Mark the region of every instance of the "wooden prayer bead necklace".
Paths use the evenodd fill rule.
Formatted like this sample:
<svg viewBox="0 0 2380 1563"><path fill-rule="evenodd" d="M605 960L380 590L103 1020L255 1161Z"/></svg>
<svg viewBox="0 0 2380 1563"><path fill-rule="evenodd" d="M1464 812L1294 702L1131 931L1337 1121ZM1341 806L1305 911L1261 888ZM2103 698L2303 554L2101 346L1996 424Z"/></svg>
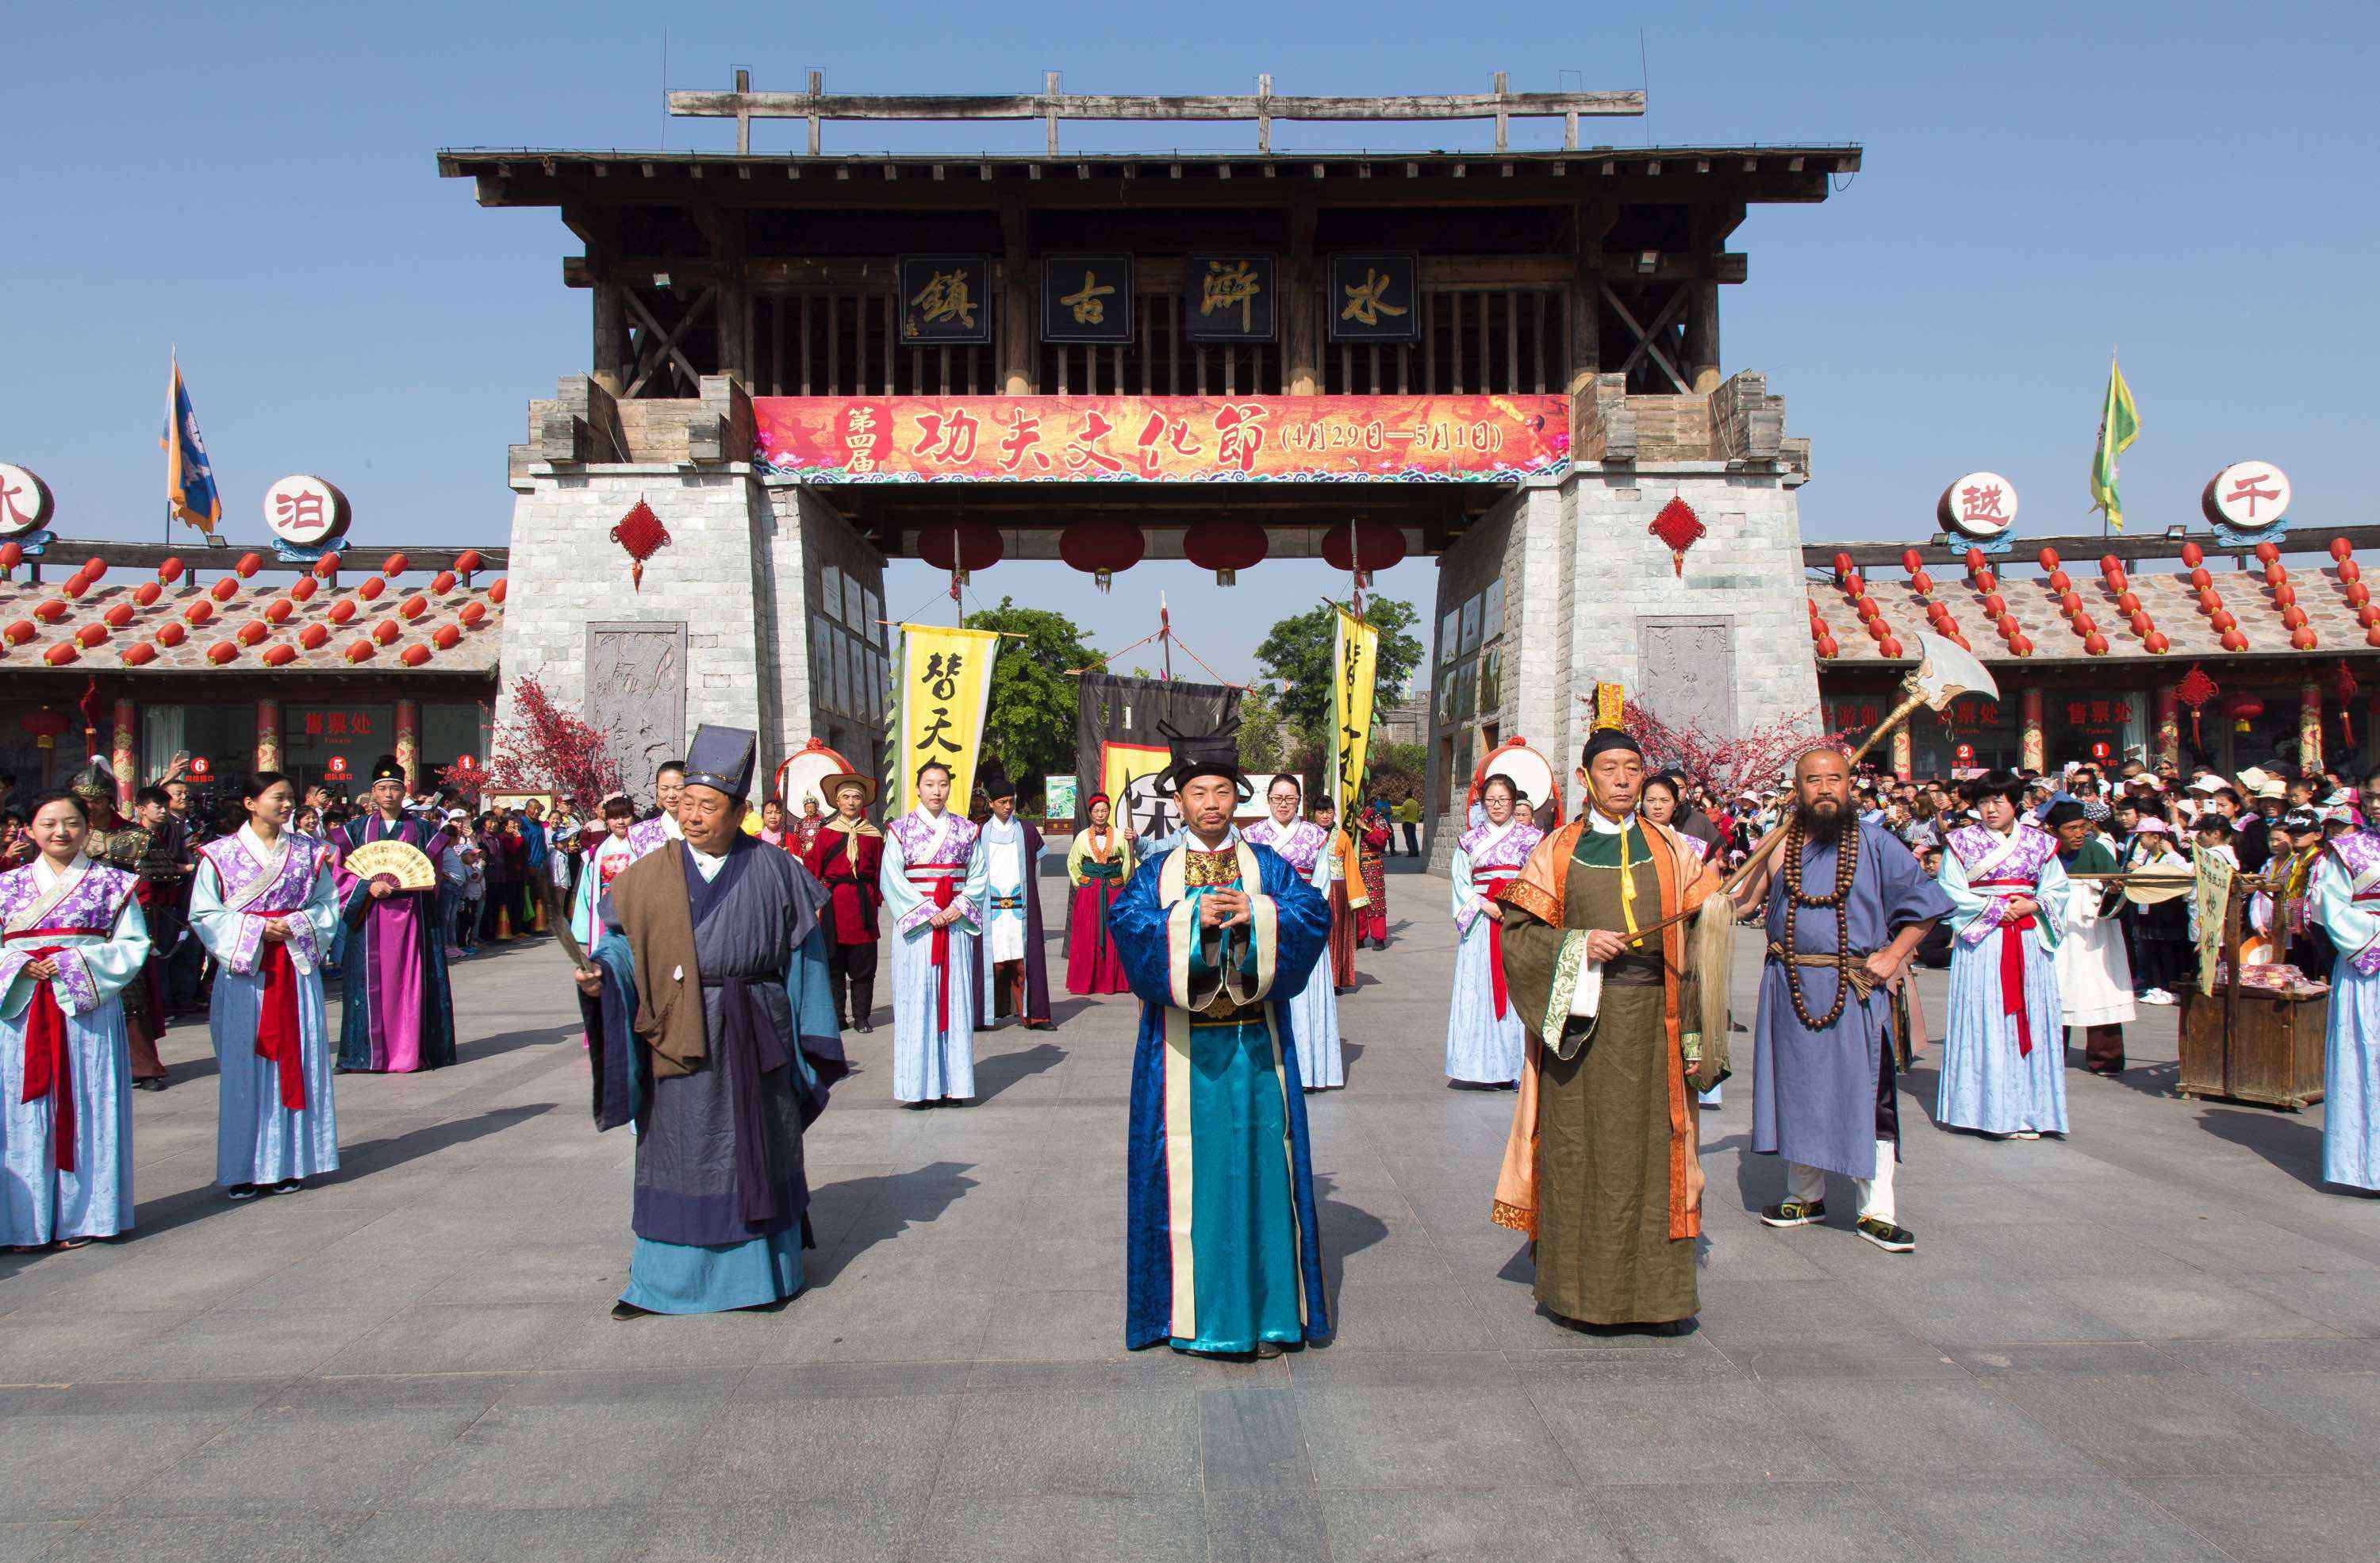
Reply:
<svg viewBox="0 0 2380 1563"><path fill-rule="evenodd" d="M1784 885L1787 891L1783 947L1788 957L1785 963L1790 997L1797 1018L1808 1031L1822 1031L1833 1025L1843 1012L1852 987L1849 977L1848 898L1857 868L1859 822L1854 815L1839 842L1834 890L1827 896L1804 895L1802 883L1804 830L1797 813L1782 846ZM1838 966L1838 989L1834 1003L1822 1020L1813 1020L1805 1002L1797 956L1796 921L1799 908L1832 909L1835 913Z"/></svg>

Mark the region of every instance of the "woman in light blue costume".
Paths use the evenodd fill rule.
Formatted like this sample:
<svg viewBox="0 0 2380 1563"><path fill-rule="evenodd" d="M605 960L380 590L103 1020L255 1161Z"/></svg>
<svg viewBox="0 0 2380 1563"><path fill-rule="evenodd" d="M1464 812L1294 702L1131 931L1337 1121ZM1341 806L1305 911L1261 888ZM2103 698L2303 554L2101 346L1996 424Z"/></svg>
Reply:
<svg viewBox="0 0 2380 1563"><path fill-rule="evenodd" d="M1344 1088L1345 1072L1336 1009L1335 981L1327 945L1316 967L1315 976L1288 1004L1291 1030L1304 1090ZM1276 851L1302 878L1328 899L1330 891L1330 861L1325 852L1330 833L1303 815L1302 784L1296 776L1285 773L1273 777L1266 794L1269 817L1244 831L1244 840Z"/></svg>
<svg viewBox="0 0 2380 1563"><path fill-rule="evenodd" d="M896 934L890 942L895 1029L893 1094L904 1104L920 1108L939 1099L970 1100L975 1097L973 1039L978 995L973 977L975 940L980 932L988 882L988 864L974 849L978 832L972 823L946 806L952 784L951 771L939 761L929 761L916 772L917 808L886 824L880 886Z"/></svg>
<svg viewBox="0 0 2380 1563"><path fill-rule="evenodd" d="M1515 1085L1520 1076L1526 1033L1519 1011L1506 994L1501 965L1501 927L1495 898L1512 879L1544 833L1519 810L1519 792L1511 776L1490 775L1481 788L1487 820L1462 832L1451 864L1451 914L1459 935L1444 1066L1450 1080L1460 1084Z"/></svg>
<svg viewBox="0 0 2380 1563"><path fill-rule="evenodd" d="M336 886L316 839L284 829L296 804L293 785L284 775L269 771L251 777L241 793L249 821L237 833L205 844L192 887L190 926L216 963L209 1024L219 1062L217 1180L236 1201L290 1191L339 1167L332 1052L328 1036L321 966L341 919Z"/></svg>
<svg viewBox="0 0 2380 1563"><path fill-rule="evenodd" d="M0 1244L23 1250L53 1242L71 1248L129 1230L133 1218L129 1049L119 993L142 972L151 943L131 873L91 862L82 853L90 824L82 802L62 790L34 799L30 830L41 856L0 876Z"/></svg>
<svg viewBox="0 0 2380 1563"><path fill-rule="evenodd" d="M2368 1191L2380 1191L2380 1121L2375 1121L2375 1104L2380 1104L2380 834L2371 828L2380 818L2380 769L2363 779L2363 827L2326 842L2313 874L2312 905L2336 950L2325 1040L2324 1175L2327 1181Z"/></svg>
<svg viewBox="0 0 2380 1563"><path fill-rule="evenodd" d="M1949 922L1956 936L1949 976L1949 1009L1936 1111L1937 1124L2019 1140L2068 1133L2062 1013L2054 953L2071 887L2057 856L2057 839L2018 814L2024 783L2011 773L2000 772L1980 779L1968 789L1984 823L1950 832L1939 881L1953 907Z"/></svg>

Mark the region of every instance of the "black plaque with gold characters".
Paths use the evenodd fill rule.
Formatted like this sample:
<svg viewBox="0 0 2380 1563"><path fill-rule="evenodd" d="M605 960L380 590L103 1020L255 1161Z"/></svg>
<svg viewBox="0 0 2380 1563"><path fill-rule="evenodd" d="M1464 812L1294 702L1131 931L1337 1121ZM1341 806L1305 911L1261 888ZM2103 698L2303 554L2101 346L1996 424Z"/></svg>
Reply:
<svg viewBox="0 0 2380 1563"><path fill-rule="evenodd" d="M1044 258L1042 275L1042 340L1065 344L1124 344L1134 340L1133 259L1123 255L1053 255Z"/></svg>
<svg viewBox="0 0 2380 1563"><path fill-rule="evenodd" d="M1277 336L1276 260L1272 255L1217 254L1188 256L1184 268L1185 338L1196 343L1261 343L1273 341Z"/></svg>
<svg viewBox="0 0 2380 1563"><path fill-rule="evenodd" d="M905 255L899 260L901 343L912 345L988 344L992 340L990 259L984 255Z"/></svg>
<svg viewBox="0 0 2380 1563"><path fill-rule="evenodd" d="M1411 344L1421 340L1423 316L1418 297L1418 260L1413 250L1361 253L1333 253L1329 259L1330 285L1327 299L1330 340L1334 343L1366 344Z"/></svg>

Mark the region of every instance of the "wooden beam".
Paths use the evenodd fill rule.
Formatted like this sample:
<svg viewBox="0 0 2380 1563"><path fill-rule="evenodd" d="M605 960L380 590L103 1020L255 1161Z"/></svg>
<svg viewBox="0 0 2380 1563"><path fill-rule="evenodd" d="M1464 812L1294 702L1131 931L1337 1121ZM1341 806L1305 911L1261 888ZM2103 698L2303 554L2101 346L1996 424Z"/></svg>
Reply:
<svg viewBox="0 0 2380 1563"><path fill-rule="evenodd" d="M1256 95L1077 94L1058 91L1056 72L1050 72L1041 94L841 94L677 90L667 92L667 110L673 116L852 121L1045 120L1053 154L1059 121L1241 121L1269 126L1271 121L1362 122L1493 120L1507 126L1512 118L1562 118L1567 126L1572 115L1632 116L1645 113L1646 96L1640 91L1351 96L1276 96L1269 91L1269 76L1262 77Z"/></svg>

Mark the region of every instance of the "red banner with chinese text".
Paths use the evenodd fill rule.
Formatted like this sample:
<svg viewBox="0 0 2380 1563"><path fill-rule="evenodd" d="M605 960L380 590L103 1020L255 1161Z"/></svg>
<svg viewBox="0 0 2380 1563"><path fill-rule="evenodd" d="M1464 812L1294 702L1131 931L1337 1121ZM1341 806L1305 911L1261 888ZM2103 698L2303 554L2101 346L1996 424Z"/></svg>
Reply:
<svg viewBox="0 0 2380 1563"><path fill-rule="evenodd" d="M1066 481L1473 481L1560 476L1570 468L1569 403L1561 395L1291 397L1171 396L753 398L759 460L771 475L812 483Z"/></svg>

